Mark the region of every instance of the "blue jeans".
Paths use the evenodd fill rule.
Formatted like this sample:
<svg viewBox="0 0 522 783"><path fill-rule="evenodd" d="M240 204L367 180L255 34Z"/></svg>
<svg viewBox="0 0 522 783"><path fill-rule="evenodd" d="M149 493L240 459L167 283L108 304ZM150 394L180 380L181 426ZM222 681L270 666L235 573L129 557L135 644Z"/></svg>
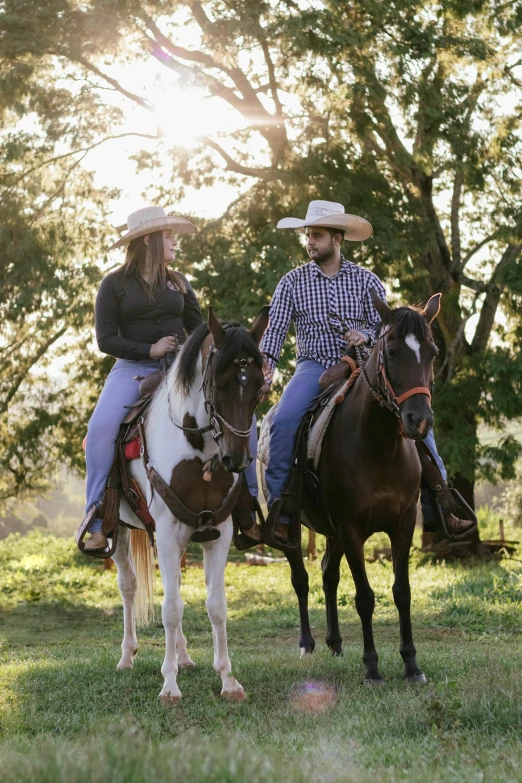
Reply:
<svg viewBox="0 0 522 783"><path fill-rule="evenodd" d="M319 378L326 369L318 361L306 359L298 359L294 375L285 389L281 398L272 422L270 442L269 458L266 474L266 482L269 495L268 506L270 507L275 500L281 497L290 472L294 449L295 438L302 419L314 399L320 392Z"/></svg>
<svg viewBox="0 0 522 783"><path fill-rule="evenodd" d="M143 361L137 361L118 359L108 375L88 426L86 449L87 479L86 498L86 511L94 504L99 504L103 496L107 479L115 457L115 445L121 423L128 411L128 406L132 406L139 398L139 382L133 379L136 375L147 376L159 368L159 360L150 359ZM95 518L89 527L90 533L102 530L102 519Z"/></svg>
<svg viewBox="0 0 522 783"><path fill-rule="evenodd" d="M246 481L250 495L257 498L258 496L258 485L256 469L257 461L258 438L257 431L257 422L256 417L254 414L252 423L252 427L249 440L249 445L253 460L244 472Z"/></svg>

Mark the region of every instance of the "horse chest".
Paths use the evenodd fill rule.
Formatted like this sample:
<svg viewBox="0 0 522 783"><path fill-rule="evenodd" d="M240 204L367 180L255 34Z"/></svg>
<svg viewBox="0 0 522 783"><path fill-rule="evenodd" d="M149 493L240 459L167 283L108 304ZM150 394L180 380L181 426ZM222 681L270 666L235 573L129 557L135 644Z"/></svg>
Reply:
<svg viewBox="0 0 522 783"><path fill-rule="evenodd" d="M212 511L218 509L234 484L233 474L226 472L221 465L211 474L211 481L206 481L203 477L203 461L198 456L182 460L174 466L170 480L170 485L172 489L188 509L196 513L203 509Z"/></svg>

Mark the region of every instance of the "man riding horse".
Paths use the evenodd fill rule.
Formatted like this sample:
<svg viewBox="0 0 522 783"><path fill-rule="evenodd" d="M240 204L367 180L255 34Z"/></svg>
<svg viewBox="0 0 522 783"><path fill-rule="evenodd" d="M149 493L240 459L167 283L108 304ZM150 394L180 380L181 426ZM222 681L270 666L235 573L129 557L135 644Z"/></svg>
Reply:
<svg viewBox="0 0 522 783"><path fill-rule="evenodd" d="M271 425L270 451L266 475L269 510L282 497L292 464L295 438L302 418L320 391L319 379L327 368L339 362L347 347L370 346L374 344L380 319L372 300L372 291L385 301L385 290L379 278L372 272L346 259L341 252L342 240L361 241L371 237L373 227L364 218L345 213L344 207L338 203L317 200L310 202L305 219L285 218L279 221L278 228L289 229L305 228L306 247L310 262L294 269L284 275L276 287L271 304L269 326L261 343L266 365L264 395L268 394L274 371L292 319L295 327L297 344L297 359L295 373L284 391ZM422 487L421 500L425 529L433 530L438 518L433 493L426 487ZM444 517L447 533L454 539L465 535L474 527L474 521L461 519L450 513ZM275 536L284 546L289 540L289 520L284 505L275 525ZM432 428L425 441L445 479L447 472L437 451ZM332 328L328 317L336 313L349 328L343 336ZM412 343L409 347L414 353L419 347Z"/></svg>

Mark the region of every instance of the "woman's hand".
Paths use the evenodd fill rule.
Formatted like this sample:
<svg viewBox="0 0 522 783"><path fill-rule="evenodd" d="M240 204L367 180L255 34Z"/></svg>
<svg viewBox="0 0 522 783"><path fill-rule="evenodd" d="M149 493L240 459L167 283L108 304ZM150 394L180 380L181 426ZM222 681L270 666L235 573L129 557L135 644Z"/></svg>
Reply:
<svg viewBox="0 0 522 783"><path fill-rule="evenodd" d="M361 332L354 330L348 330L344 335L344 339L347 343L349 347L354 347L367 344L368 340L367 336Z"/></svg>
<svg viewBox="0 0 522 783"><path fill-rule="evenodd" d="M176 337L172 336L166 336L161 339L151 346L150 351L150 357L156 359L160 358L177 347L177 341Z"/></svg>
<svg viewBox="0 0 522 783"><path fill-rule="evenodd" d="M259 403L263 403L268 397L270 393L271 388L270 384L265 382L265 383L261 388L259 392L259 396L258 397Z"/></svg>

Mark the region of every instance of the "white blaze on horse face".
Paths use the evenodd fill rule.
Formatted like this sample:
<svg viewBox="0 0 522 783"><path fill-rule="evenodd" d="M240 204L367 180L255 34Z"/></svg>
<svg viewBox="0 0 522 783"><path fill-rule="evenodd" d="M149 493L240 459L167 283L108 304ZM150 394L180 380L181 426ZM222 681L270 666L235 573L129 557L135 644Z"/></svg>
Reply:
<svg viewBox="0 0 522 783"><path fill-rule="evenodd" d="M408 346L415 354L418 363L420 364L421 360L420 353L420 344L417 338L413 334L409 334L405 339L405 341Z"/></svg>

